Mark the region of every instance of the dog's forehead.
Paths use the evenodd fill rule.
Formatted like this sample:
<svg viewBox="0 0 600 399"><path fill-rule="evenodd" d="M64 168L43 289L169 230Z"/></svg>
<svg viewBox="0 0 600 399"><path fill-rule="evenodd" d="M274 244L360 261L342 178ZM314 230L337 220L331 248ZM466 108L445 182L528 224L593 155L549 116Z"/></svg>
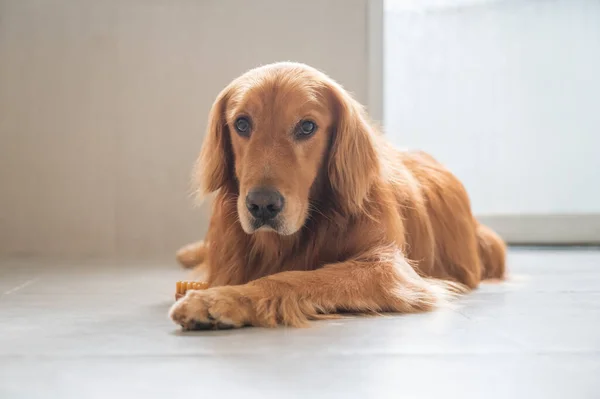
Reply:
<svg viewBox="0 0 600 399"><path fill-rule="evenodd" d="M302 113L308 110L323 109L327 107L327 100L322 82L310 76L296 75L281 75L271 76L267 75L259 77L250 77L240 82L232 91L228 104L228 113L232 118L235 114L246 113L256 116L266 113L272 114L276 113L280 115Z"/></svg>

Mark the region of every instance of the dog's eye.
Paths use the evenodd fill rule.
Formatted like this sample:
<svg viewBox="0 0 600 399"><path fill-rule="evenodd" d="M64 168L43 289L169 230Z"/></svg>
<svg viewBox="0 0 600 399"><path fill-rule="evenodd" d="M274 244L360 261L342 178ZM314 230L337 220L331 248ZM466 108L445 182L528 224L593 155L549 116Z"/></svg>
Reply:
<svg viewBox="0 0 600 399"><path fill-rule="evenodd" d="M299 138L306 138L314 134L314 133L317 129L317 127L316 123L310 120L303 120L297 125L296 130L296 136Z"/></svg>
<svg viewBox="0 0 600 399"><path fill-rule="evenodd" d="M251 128L251 124L248 118L246 117L241 117L237 118L234 124L236 130L240 135L244 136L248 136L250 132Z"/></svg>

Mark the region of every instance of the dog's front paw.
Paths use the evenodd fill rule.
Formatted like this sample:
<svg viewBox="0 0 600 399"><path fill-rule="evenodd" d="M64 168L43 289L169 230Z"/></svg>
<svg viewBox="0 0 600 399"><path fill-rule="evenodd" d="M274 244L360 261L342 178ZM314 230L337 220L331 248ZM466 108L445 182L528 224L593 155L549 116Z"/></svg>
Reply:
<svg viewBox="0 0 600 399"><path fill-rule="evenodd" d="M252 307L250 299L246 296L236 287L216 287L205 290L195 291L190 291L173 305L169 313L170 318L176 323L182 326L184 330L198 330L238 328L251 323Z"/></svg>

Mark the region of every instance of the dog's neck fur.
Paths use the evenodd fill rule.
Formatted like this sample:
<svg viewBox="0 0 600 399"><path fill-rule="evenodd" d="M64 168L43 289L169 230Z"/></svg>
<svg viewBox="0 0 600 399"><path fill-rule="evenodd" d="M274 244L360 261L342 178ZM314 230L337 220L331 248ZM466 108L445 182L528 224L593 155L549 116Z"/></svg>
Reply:
<svg viewBox="0 0 600 399"><path fill-rule="evenodd" d="M211 274L219 284L224 279L230 284L247 282L276 272L288 270L313 270L327 263L339 261L340 249L343 244L342 236L352 221L338 213L330 204L312 202L306 222L299 231L287 237L270 231L260 231L253 234L244 233L238 218L236 202L238 193L225 191L217 195L215 209L221 209L214 217L227 219L217 225L230 226L227 233L223 232L217 237L208 239L215 244L215 258L228 259L231 263L229 267L222 265L211 265ZM229 242L227 249L219 244ZM326 188L318 188L319 193Z"/></svg>

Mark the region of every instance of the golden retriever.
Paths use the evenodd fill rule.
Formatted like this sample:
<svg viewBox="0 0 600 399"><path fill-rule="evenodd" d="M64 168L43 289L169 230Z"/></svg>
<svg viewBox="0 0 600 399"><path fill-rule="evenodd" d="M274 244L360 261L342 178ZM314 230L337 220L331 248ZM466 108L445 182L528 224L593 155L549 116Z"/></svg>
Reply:
<svg viewBox="0 0 600 399"><path fill-rule="evenodd" d="M216 193L214 207L205 241L184 247L177 255L182 264L204 268L210 289L189 292L172 306L170 318L185 329L231 328L245 326L303 326L310 320L329 317L338 313L422 312L436 308L455 295L477 287L482 279L502 279L505 272L505 244L495 233L474 219L467 194L458 179L430 156L422 152L405 152L394 149L370 122L362 106L338 84L323 73L307 65L295 63L276 63L251 70L233 81L219 94L210 112L208 128L196 169L200 194Z"/></svg>

